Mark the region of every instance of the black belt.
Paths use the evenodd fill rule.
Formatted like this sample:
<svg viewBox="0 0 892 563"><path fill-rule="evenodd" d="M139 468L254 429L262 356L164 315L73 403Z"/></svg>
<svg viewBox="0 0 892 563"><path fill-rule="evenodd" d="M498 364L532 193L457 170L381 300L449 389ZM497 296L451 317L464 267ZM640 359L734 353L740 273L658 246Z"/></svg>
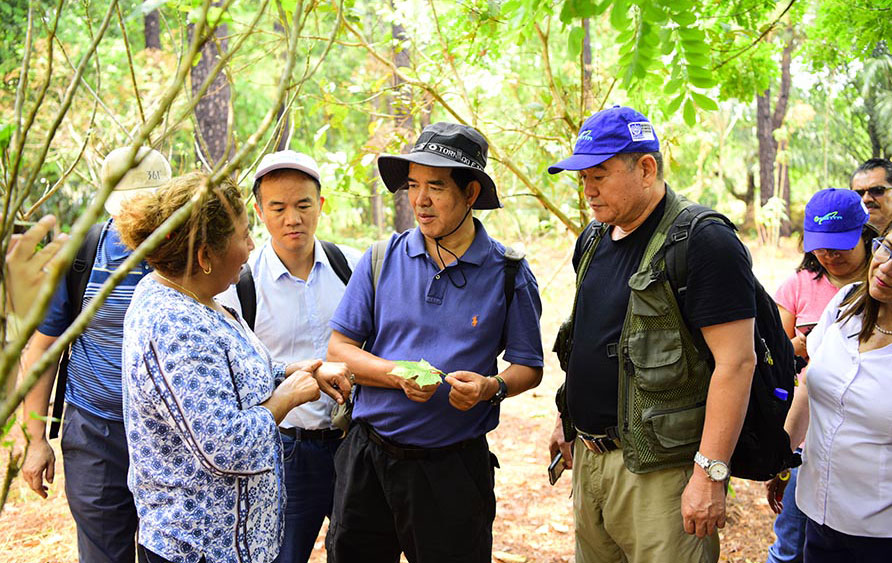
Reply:
<svg viewBox="0 0 892 563"><path fill-rule="evenodd" d="M606 429L606 434L602 435L592 435L582 432L577 429L577 434L585 447L591 452L600 454L619 449L621 449L621 445L617 429L614 425Z"/></svg>
<svg viewBox="0 0 892 563"><path fill-rule="evenodd" d="M402 460L407 460L428 459L440 456L450 452L467 448L472 446L485 439L483 436L455 443L447 446L431 448L427 448L416 446L409 446L396 443L382 436L366 423L360 423L366 430L370 440L392 457Z"/></svg>
<svg viewBox="0 0 892 563"><path fill-rule="evenodd" d="M326 429L308 430L294 427L286 428L279 427L280 433L298 441L329 441L342 439L344 434L340 429Z"/></svg>

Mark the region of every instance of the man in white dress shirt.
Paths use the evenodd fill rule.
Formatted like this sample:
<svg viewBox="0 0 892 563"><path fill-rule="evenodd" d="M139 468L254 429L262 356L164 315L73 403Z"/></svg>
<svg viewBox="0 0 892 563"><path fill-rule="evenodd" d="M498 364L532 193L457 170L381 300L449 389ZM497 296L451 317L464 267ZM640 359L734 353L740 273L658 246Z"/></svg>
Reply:
<svg viewBox="0 0 892 563"><path fill-rule="evenodd" d="M343 294L347 278L360 257L358 250L317 240L314 236L323 206L319 169L314 159L304 154L288 150L264 155L254 175L255 208L271 237L249 259L250 276L243 275L238 288L233 286L219 297L221 301L241 312L276 361L290 362L311 358L325 358L330 334L329 321ZM324 394L320 399L293 409L280 424L285 460L285 482L287 497L285 538L277 561L283 563L304 562L308 560L325 516L330 515L333 495L334 477L333 458L343 432L332 427L331 412L335 402Z"/></svg>

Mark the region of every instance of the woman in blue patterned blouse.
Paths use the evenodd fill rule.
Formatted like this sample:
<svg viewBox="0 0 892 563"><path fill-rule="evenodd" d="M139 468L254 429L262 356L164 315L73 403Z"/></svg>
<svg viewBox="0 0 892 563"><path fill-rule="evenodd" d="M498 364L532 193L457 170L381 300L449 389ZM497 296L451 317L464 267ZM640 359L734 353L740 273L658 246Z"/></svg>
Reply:
<svg viewBox="0 0 892 563"><path fill-rule="evenodd" d="M123 241L133 249L147 239L156 228L190 200L195 201L192 214L145 258L155 271L138 284L125 319L123 351L124 418L130 458L128 484L133 493L139 516L139 546L149 561L270 563L277 555L283 528L282 450L277 424L293 406L319 398L320 388L341 403L350 391L350 378L343 364L323 364L318 359L286 365L275 365L264 347L236 314L220 305L213 297L235 282L253 247L244 206L235 183L228 179L209 190L207 175L193 173L174 180L154 193L132 199L116 221Z"/></svg>

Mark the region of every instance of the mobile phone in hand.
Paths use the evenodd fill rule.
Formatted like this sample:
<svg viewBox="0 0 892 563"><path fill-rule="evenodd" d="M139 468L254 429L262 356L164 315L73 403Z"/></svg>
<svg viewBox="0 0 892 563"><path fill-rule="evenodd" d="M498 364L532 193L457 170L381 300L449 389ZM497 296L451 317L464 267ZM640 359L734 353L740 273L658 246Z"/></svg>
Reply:
<svg viewBox="0 0 892 563"><path fill-rule="evenodd" d="M566 467L566 464L561 452L559 451L552 460L548 467L548 471L549 481L552 486L557 482Z"/></svg>
<svg viewBox="0 0 892 563"><path fill-rule="evenodd" d="M817 322L804 322L796 325L795 328L806 337L812 331L817 324Z"/></svg>

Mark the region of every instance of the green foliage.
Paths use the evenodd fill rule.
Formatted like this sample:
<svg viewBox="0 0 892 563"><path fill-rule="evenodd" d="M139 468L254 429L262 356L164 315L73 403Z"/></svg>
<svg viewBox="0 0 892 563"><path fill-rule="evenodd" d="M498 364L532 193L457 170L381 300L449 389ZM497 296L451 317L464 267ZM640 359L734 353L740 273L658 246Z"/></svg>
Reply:
<svg viewBox="0 0 892 563"><path fill-rule="evenodd" d="M423 359L417 362L411 361L393 361L397 365L390 374L410 380L414 379L416 383L419 387L424 387L428 385L435 385L441 383L444 373L431 365L431 364Z"/></svg>

